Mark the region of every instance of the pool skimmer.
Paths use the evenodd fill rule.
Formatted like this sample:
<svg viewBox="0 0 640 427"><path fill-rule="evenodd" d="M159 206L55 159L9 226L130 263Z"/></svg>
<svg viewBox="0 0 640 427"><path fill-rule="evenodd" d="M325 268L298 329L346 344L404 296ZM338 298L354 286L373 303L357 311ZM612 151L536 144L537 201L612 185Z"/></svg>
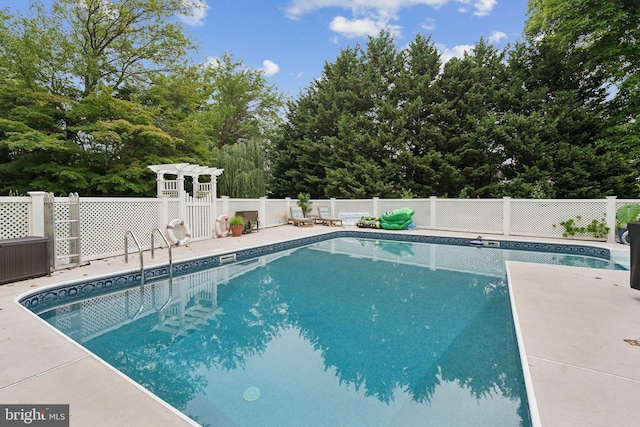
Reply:
<svg viewBox="0 0 640 427"><path fill-rule="evenodd" d="M232 254L222 255L219 257L220 263L221 264L223 264L229 262L235 262L236 260L236 254L234 253Z"/></svg>

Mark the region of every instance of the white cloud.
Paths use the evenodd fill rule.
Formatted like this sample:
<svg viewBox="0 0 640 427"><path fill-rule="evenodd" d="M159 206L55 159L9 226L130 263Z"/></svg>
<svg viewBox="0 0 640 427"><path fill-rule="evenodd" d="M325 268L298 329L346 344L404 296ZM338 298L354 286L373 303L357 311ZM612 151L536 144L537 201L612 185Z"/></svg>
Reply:
<svg viewBox="0 0 640 427"><path fill-rule="evenodd" d="M293 19L298 18L305 14L324 8L335 7L350 10L355 14L358 14L369 11L375 11L383 15L386 10L394 13L403 8L418 5L428 5L436 8L447 3L452 0L291 0L290 4L285 9L287 16Z"/></svg>
<svg viewBox="0 0 640 427"><path fill-rule="evenodd" d="M401 26L390 24L399 19L399 10L406 8L419 5L432 7L436 9L449 3L461 3L460 12L468 12L474 9L474 15L481 16L488 15L497 4L497 0L291 0L284 10L287 16L292 19L300 19L304 15L325 8L339 8L350 11L352 16L335 16L330 23L330 28L336 33L345 37L352 38L378 34L382 30L390 30L400 37ZM427 19L423 25L426 30L431 31L435 28L435 21Z"/></svg>
<svg viewBox="0 0 640 427"><path fill-rule="evenodd" d="M493 43L497 43L502 40L502 39L507 37L507 34L503 32L499 31L493 31L491 35L488 37L488 41L493 44Z"/></svg>
<svg viewBox="0 0 640 427"><path fill-rule="evenodd" d="M490 14L493 10L497 4L497 0L454 0L458 3L461 3L465 6L460 6L457 10L461 13L467 13L471 11L471 9L469 6L473 5L474 10L474 15L479 16L485 16Z"/></svg>
<svg viewBox="0 0 640 427"><path fill-rule="evenodd" d="M432 31L435 30L436 26L436 22L434 19L430 18L426 18L421 26L424 29L428 31Z"/></svg>
<svg viewBox="0 0 640 427"><path fill-rule="evenodd" d="M451 49L446 48L446 46L441 45L437 45L438 50L440 51L441 57L441 61L443 65L451 59L455 57L457 58L461 58L464 56L465 52L468 53L472 51L474 47L473 45L459 45L455 46Z"/></svg>
<svg viewBox="0 0 640 427"><path fill-rule="evenodd" d="M291 0L289 5L285 9L286 15L292 19L299 19L304 15L323 8L340 8L351 11L353 18L346 18L342 16L335 16L331 22L330 28L339 34L351 38L367 35L376 35L382 30L389 30L399 37L402 27L390 23L399 19L398 12L404 8L419 5L425 5L437 8L453 0Z"/></svg>
<svg viewBox="0 0 640 427"><path fill-rule="evenodd" d="M497 0L291 0L290 4L285 8L285 12L290 19L297 19L304 15L323 8L339 8L350 10L356 15L369 12L373 12L377 15L383 16L387 12L394 14L401 9L418 5L423 5L430 6L436 9L451 2L461 3L467 5L472 5L475 10L474 14L478 16L484 16L490 14L497 4ZM458 10L467 12L468 8L463 6Z"/></svg>
<svg viewBox="0 0 640 427"><path fill-rule="evenodd" d="M276 74L280 72L280 68L277 64L272 61L267 59L263 61L263 70L266 76L271 76Z"/></svg>
<svg viewBox="0 0 640 427"><path fill-rule="evenodd" d="M341 16L336 16L331 22L329 26L335 32L343 35L349 38L359 37L369 35L374 36L387 27L383 24L385 23L375 22L368 18L362 19L354 19L350 20Z"/></svg>
<svg viewBox="0 0 640 427"><path fill-rule="evenodd" d="M479 16L485 16L491 13L497 3L497 0L479 0L474 3L475 10L474 15Z"/></svg>
<svg viewBox="0 0 640 427"><path fill-rule="evenodd" d="M214 57L206 57L203 66L206 67L211 67L215 68L219 66L220 64L220 62L218 58Z"/></svg>
<svg viewBox="0 0 640 427"><path fill-rule="evenodd" d="M185 15L181 14L178 15L179 19L187 25L194 26L200 26L204 25L204 20L207 15L207 11L210 7L206 4L206 0L183 0L184 5L191 8L191 12Z"/></svg>

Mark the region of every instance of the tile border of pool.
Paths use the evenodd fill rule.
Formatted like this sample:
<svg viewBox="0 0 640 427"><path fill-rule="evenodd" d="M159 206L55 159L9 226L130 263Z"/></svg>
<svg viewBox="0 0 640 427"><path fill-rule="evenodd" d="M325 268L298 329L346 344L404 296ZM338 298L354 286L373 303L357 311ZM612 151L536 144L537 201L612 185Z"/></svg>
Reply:
<svg viewBox="0 0 640 427"><path fill-rule="evenodd" d="M216 255L197 258L180 262L173 265L173 276L222 265L221 259L226 255L235 254L235 262L246 260L267 254L299 247L336 238L356 238L379 239L417 243L428 243L459 246L469 246L472 239L459 237L385 233L372 231L340 230L319 235L278 242L241 250L224 252ZM64 285L54 284L44 289L17 296L17 302L34 313L68 298L83 296L89 297L95 293L130 288L140 284L141 275L138 269L119 275L109 275L87 280L78 280ZM484 242L491 242L496 244L482 247L489 249L505 249L588 256L608 260L612 259L610 249L594 246L568 244L514 241L495 239L488 239ZM168 277L169 273L169 265L144 269L144 281L152 281Z"/></svg>

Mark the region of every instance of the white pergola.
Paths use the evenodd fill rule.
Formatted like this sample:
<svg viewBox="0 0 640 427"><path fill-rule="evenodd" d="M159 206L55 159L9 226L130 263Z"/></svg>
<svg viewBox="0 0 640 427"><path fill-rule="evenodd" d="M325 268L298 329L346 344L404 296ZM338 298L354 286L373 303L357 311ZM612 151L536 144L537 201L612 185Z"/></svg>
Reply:
<svg viewBox="0 0 640 427"><path fill-rule="evenodd" d="M209 191L214 199L217 197L217 177L223 173L224 169L219 169L214 167L210 167L186 163L151 165L147 167L155 172L157 177L157 197L179 197L185 192L184 187L184 180L186 176L191 177L193 181L194 197L200 190L199 176L208 175L211 177L211 187ZM176 180L165 180L166 174L178 176Z"/></svg>
<svg viewBox="0 0 640 427"><path fill-rule="evenodd" d="M150 165L147 167L156 173L157 189L157 197L163 199L163 205L168 206L165 203L169 200L177 198L180 218L187 219L187 205L198 204L211 206L211 213L209 226L212 231L215 224L216 213L217 185L217 177L221 175L224 170L216 168L186 163L177 163L175 164ZM185 177L191 177L193 181L193 197L190 197L185 190ZM199 176L208 175L212 178L210 183L199 183ZM162 222L165 223L170 219L167 216L167 209L164 209L165 213ZM165 179L165 175L174 175L178 178L170 180Z"/></svg>

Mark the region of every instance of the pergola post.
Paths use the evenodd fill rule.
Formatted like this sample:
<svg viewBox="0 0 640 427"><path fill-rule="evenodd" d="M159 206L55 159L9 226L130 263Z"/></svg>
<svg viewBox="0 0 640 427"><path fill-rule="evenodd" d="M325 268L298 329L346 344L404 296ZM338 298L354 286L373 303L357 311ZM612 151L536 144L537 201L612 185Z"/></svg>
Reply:
<svg viewBox="0 0 640 427"><path fill-rule="evenodd" d="M182 171L178 171L177 180L178 197L179 207L179 218L185 220L187 212L186 211L186 193L184 189L184 176Z"/></svg>

